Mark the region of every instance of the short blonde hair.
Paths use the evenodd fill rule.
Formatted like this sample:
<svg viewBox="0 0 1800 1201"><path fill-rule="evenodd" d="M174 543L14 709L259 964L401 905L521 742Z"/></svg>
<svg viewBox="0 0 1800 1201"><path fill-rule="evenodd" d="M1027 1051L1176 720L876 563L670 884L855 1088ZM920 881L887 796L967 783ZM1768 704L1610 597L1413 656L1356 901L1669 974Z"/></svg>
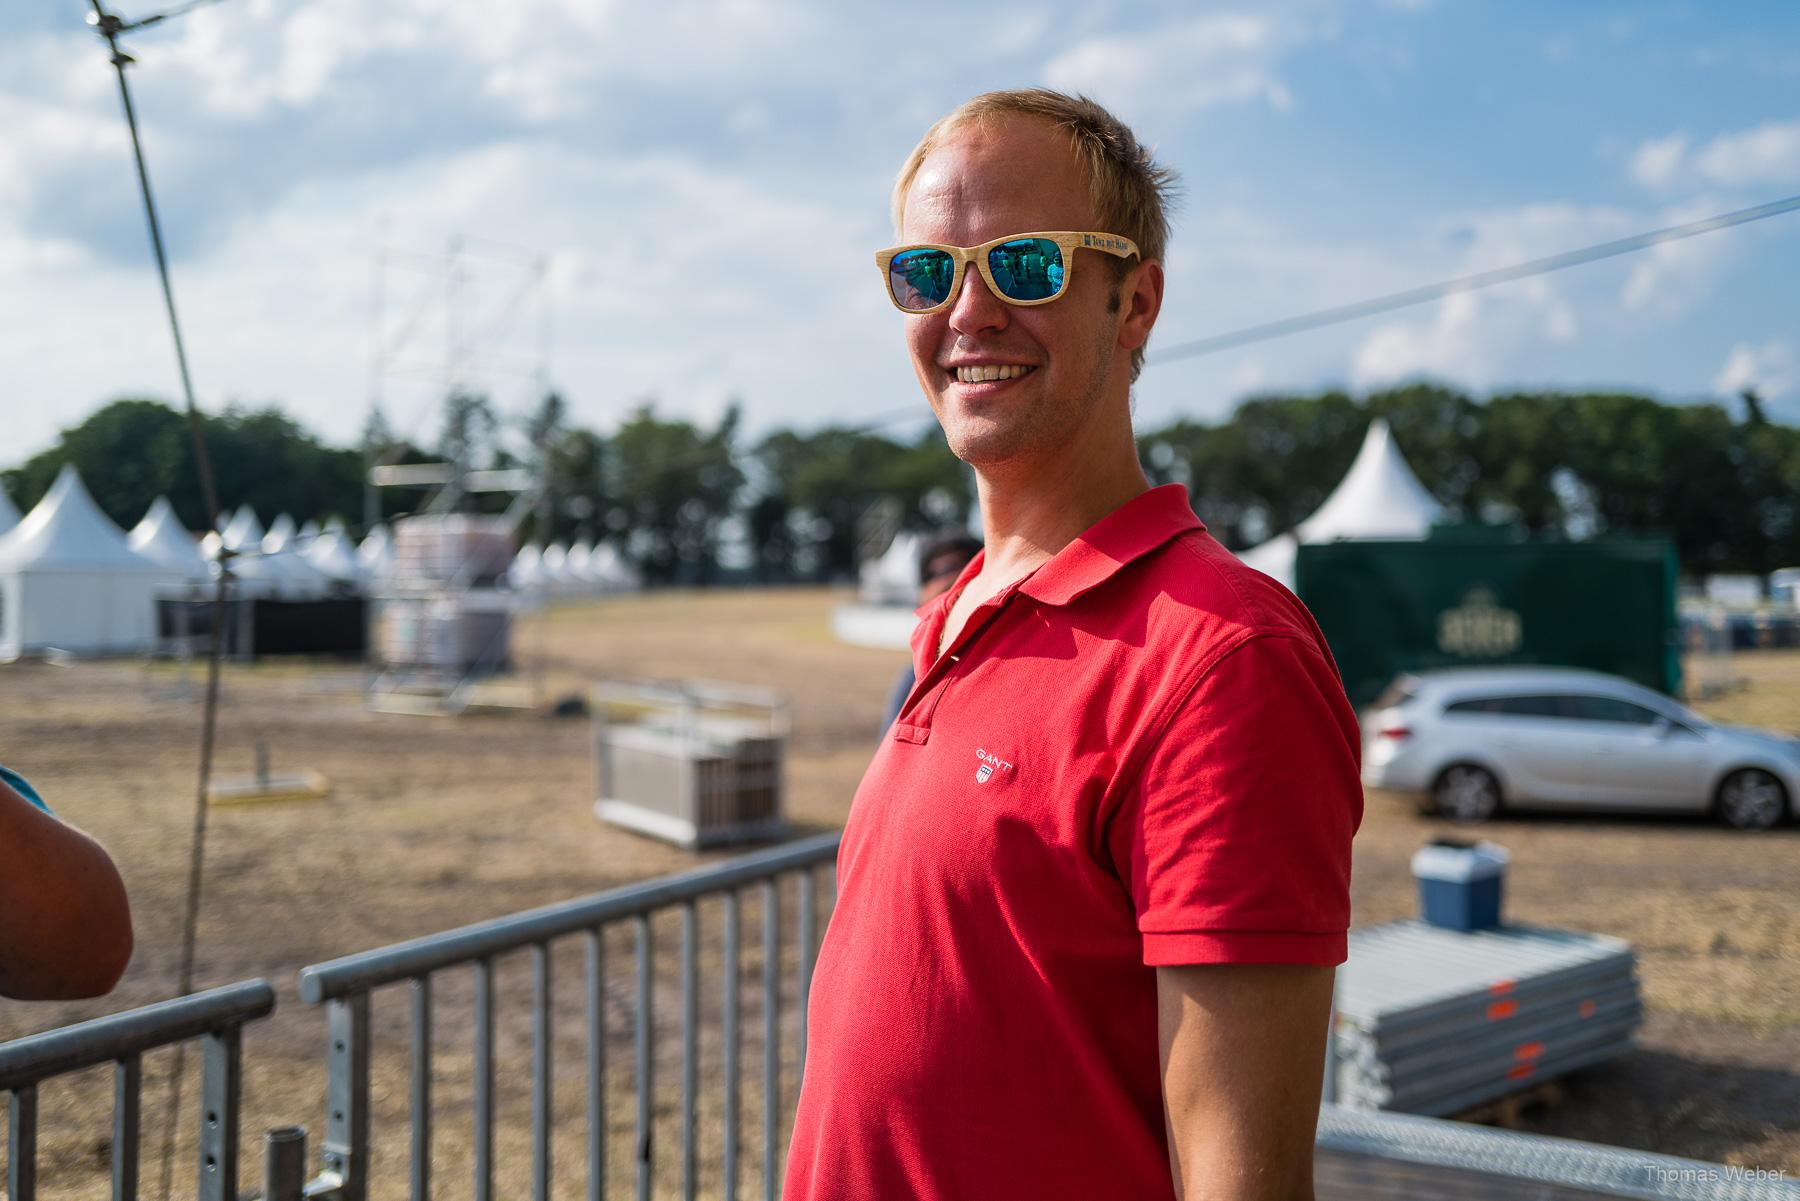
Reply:
<svg viewBox="0 0 1800 1201"><path fill-rule="evenodd" d="M891 203L896 234L901 228L906 197L925 158L961 127L984 124L1012 115L1046 120L1065 133L1088 178L1099 230L1131 238L1140 249L1141 261L1163 261L1169 236L1168 212L1178 196L1177 173L1156 161L1153 154L1121 120L1091 98L1040 88L1026 88L985 93L968 100L934 124L911 153L896 180ZM1141 347L1132 353L1133 380L1141 371L1144 352ZM1106 256L1121 279L1131 262Z"/></svg>

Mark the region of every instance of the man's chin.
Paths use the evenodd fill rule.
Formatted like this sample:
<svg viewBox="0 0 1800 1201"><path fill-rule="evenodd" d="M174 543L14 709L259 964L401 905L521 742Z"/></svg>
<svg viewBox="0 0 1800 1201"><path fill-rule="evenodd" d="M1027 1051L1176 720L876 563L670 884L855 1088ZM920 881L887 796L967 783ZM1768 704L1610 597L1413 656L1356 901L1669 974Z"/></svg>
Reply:
<svg viewBox="0 0 1800 1201"><path fill-rule="evenodd" d="M990 423L966 421L945 425L946 442L955 456L977 470L1000 466L1020 458L1028 448L1029 440L1025 431L1014 428L997 428Z"/></svg>

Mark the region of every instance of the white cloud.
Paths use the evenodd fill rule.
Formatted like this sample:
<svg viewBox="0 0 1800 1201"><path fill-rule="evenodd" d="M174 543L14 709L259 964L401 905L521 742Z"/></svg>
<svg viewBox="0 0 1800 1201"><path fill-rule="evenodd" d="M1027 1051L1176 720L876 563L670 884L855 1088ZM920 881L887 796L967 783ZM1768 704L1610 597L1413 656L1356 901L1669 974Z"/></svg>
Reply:
<svg viewBox="0 0 1800 1201"><path fill-rule="evenodd" d="M1652 139L1641 143L1631 157L1629 168L1632 178L1644 186L1659 189L1669 187L1684 164L1689 142L1686 133L1678 131L1659 139Z"/></svg>
<svg viewBox="0 0 1800 1201"><path fill-rule="evenodd" d="M1694 153L1695 165L1703 178L1715 183L1738 186L1758 184L1788 184L1800 180L1800 119L1783 122L1769 122L1737 134L1721 135Z"/></svg>
<svg viewBox="0 0 1800 1201"><path fill-rule="evenodd" d="M1702 236L1659 245L1632 257L1619 285L1619 269L1601 265L1536 277L1446 299L1424 314L1394 315L1363 337L1350 353L1352 380L1360 386L1377 386L1420 375L1437 375L1480 387L1522 377L1546 349L1577 344L1586 330L1617 331L1661 327L1706 300L1734 252L1727 242ZM1680 209L1649 215L1609 207L1544 204L1476 214L1446 223L1465 243L1460 259L1444 275L1470 274L1617 238L1656 225L1673 225L1715 210L1716 205L1704 200Z"/></svg>
<svg viewBox="0 0 1800 1201"><path fill-rule="evenodd" d="M1800 356L1791 342L1780 338L1771 338L1759 346L1748 342L1739 342L1733 346L1712 385L1715 392L1732 396L1752 387L1766 399L1781 399L1794 392L1800 384Z"/></svg>
<svg viewBox="0 0 1800 1201"><path fill-rule="evenodd" d="M1658 190L1698 186L1748 187L1759 186L1789 186L1800 182L1800 118L1784 121L1771 121L1740 131L1720 134L1700 144L1691 144L1686 134L1680 131L1641 143L1631 157L1628 171L1637 183Z"/></svg>
<svg viewBox="0 0 1800 1201"><path fill-rule="evenodd" d="M1486 381L1495 369L1493 349L1499 340L1493 321L1484 322L1482 298L1466 292L1440 302L1426 322L1393 321L1377 326L1353 352L1350 369L1351 382L1359 388L1379 387L1422 375L1461 380Z"/></svg>
<svg viewBox="0 0 1800 1201"><path fill-rule="evenodd" d="M742 397L753 430L777 423L852 419L873 390L859 383L854 398L820 377L836 364L896 359L892 378L909 390L870 409L891 408L915 397L888 314L863 249L877 242L882 215L877 203L858 213L681 155L614 157L576 154L552 142L515 142L358 178L307 183L257 221L236 227L216 252L177 271L176 281L201 403L280 401L330 440L351 440L365 416L374 333L368 317L373 234L383 213L406 215L382 239L401 248L442 254L451 230L480 231L490 238L550 250L555 309L552 380L567 385L578 418L605 429L641 397L658 395L664 412L715 418L727 396ZM91 405L117 392L120 377L163 397L175 392L167 338L147 264L107 265L85 257L77 272L46 243L0 242L0 275L20 283L0 304L0 334L0 362L58 362L57 387ZM536 354L536 312L508 308L521 273L471 260L460 294L464 327L501 331L476 347L483 358L527 366ZM388 419L402 435L434 437L445 332L441 305L432 304L384 387ZM434 277L390 267L384 329L391 339ZM468 382L491 391L503 412L519 414L534 399L537 383L514 372L476 371ZM26 318L25 299L70 317L55 329ZM108 353L91 354L97 336Z"/></svg>
<svg viewBox="0 0 1800 1201"><path fill-rule="evenodd" d="M1728 232L1706 234L1660 243L1631 257L1631 268L1619 298L1625 309L1668 319L1692 308L1697 301L1711 294L1724 267L1739 255L1741 244ZM1702 197L1692 202L1657 213L1654 224L1665 227L1688 223L1718 213L1728 205L1715 197Z"/></svg>
<svg viewBox="0 0 1800 1201"><path fill-rule="evenodd" d="M1130 114L1181 112L1217 106L1261 102L1283 112L1294 105L1293 93L1277 71L1281 60L1307 37L1307 31L1297 19L1250 12L1208 14L1162 28L1124 35L1090 37L1046 63L1043 77L1054 88L1085 92Z"/></svg>

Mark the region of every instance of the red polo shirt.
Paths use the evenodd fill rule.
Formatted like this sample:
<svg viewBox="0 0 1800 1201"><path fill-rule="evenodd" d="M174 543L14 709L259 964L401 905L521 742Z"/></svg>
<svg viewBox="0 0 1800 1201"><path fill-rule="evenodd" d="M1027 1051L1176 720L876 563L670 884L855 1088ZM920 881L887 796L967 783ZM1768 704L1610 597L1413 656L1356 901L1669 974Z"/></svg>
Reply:
<svg viewBox="0 0 1800 1201"><path fill-rule="evenodd" d="M810 989L808 1057L786 1175L785 1201L1103 1198L1173 1198L1160 1086L1155 964L1343 962L1346 952L1352 836L1362 816L1357 726L1318 626L1287 589L1245 566L1205 532L1178 484L1137 496L978 610L938 662L930 661L955 593L980 569L978 557L951 592L924 609L913 643L918 682L855 794L839 855L837 898Z"/></svg>

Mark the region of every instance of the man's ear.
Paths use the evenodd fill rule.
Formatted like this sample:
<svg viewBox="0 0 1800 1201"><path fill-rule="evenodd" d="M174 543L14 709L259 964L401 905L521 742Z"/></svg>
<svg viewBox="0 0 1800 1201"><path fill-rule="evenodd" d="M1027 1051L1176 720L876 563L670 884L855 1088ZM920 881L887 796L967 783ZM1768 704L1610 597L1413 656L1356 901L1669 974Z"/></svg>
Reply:
<svg viewBox="0 0 1800 1201"><path fill-rule="evenodd" d="M1138 265L1121 283L1123 302L1120 307L1119 346L1129 351L1137 350L1146 344L1159 314L1163 296L1165 279L1162 264L1156 260L1148 260Z"/></svg>

